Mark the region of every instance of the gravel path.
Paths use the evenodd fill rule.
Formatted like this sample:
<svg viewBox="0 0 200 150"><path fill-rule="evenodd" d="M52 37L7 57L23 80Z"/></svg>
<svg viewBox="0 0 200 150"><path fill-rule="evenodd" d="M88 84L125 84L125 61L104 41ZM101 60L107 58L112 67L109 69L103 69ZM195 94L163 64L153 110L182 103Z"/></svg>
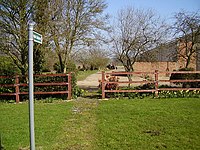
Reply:
<svg viewBox="0 0 200 150"><path fill-rule="evenodd" d="M98 72L89 76L84 80L82 81L78 81L77 84L80 88L85 89L92 89L97 90L98 88L99 83L98 80L102 78L101 72Z"/></svg>
<svg viewBox="0 0 200 150"><path fill-rule="evenodd" d="M82 81L78 81L77 84L80 88L90 90L96 90L98 89L99 81L100 80L102 79L102 72L100 71L96 73L89 76L84 80ZM116 67L119 69L115 70L111 70L105 72L120 71L124 71L124 68L121 66Z"/></svg>
<svg viewBox="0 0 200 150"><path fill-rule="evenodd" d="M88 90L98 90L99 80L103 79L102 78L102 72L100 71L87 77L86 79L82 81L78 81L77 84L80 88ZM141 81L145 80L144 78L137 76L139 75L134 75L132 78L133 81ZM117 72L124 71L124 68L121 66L116 67L119 69L115 70L111 70L105 72L110 72L115 71ZM128 81L128 79L129 78L125 77L120 76L119 79L119 81ZM168 77L159 77L160 81L162 79L167 80L170 78ZM138 84L134 84L134 86L144 85L139 83ZM120 86L126 86L129 84L120 84ZM164 83L159 83L162 84L166 84L170 85L171 84L166 82Z"/></svg>

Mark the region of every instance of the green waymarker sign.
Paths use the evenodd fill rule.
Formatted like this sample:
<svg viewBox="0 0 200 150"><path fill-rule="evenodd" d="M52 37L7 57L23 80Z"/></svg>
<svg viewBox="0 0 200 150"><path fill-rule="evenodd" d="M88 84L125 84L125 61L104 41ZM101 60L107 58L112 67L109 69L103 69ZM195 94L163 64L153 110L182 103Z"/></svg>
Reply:
<svg viewBox="0 0 200 150"><path fill-rule="evenodd" d="M34 31L33 32L33 38L34 42L41 44L42 44L42 35Z"/></svg>

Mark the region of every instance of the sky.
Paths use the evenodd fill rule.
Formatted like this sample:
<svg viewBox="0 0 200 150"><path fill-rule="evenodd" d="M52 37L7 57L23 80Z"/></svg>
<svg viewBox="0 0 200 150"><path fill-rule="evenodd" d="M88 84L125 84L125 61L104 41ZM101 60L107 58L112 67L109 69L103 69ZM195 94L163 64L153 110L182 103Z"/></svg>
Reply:
<svg viewBox="0 0 200 150"><path fill-rule="evenodd" d="M108 8L106 9L106 13L108 13L113 17L115 17L117 14L118 10L125 8L128 6L132 6L135 8L148 9L150 8L154 10L158 14L162 17L166 19L169 19L173 17L174 13L179 12L182 10L188 11L191 12L199 10L199 14L200 12L200 0L106 0L107 4L108 4Z"/></svg>

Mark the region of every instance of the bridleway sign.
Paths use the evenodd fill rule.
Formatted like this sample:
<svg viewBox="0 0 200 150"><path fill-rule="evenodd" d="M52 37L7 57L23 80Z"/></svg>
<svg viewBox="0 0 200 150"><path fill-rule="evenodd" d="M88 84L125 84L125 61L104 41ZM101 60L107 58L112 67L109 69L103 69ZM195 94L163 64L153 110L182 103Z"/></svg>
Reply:
<svg viewBox="0 0 200 150"><path fill-rule="evenodd" d="M42 35L34 31L33 32L33 38L34 42L41 44L42 44Z"/></svg>

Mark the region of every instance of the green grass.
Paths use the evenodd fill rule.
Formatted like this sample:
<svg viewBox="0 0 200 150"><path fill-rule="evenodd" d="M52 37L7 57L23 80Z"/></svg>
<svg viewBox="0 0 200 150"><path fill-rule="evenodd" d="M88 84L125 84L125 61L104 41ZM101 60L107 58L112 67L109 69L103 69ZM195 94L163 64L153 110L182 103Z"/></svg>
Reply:
<svg viewBox="0 0 200 150"><path fill-rule="evenodd" d="M90 75L98 72L98 70L88 70L86 71L79 71L78 73L77 80L80 81L85 79Z"/></svg>
<svg viewBox="0 0 200 150"><path fill-rule="evenodd" d="M74 104L72 108L72 116L65 122L65 126L63 126L63 134L60 135L57 142L53 147L52 149L61 149L66 150L64 149L75 150L93 150L95 146L96 132L96 118L95 111L98 105L98 100L80 98L76 101L72 104Z"/></svg>
<svg viewBox="0 0 200 150"><path fill-rule="evenodd" d="M200 149L200 106L200 100L190 98L192 99L176 99L148 100L150 99L142 100L119 100L107 101L101 102L96 112L98 117L97 122L97 133L98 137L97 144L97 149L128 149L141 150L166 149L174 150L181 149Z"/></svg>
<svg viewBox="0 0 200 150"><path fill-rule="evenodd" d="M27 103L17 104L10 104L0 103L0 116L1 120L0 127L0 131L2 138L2 143L5 149L8 150L16 150L20 148L27 148L28 150L29 144L29 122L28 105ZM65 102L61 102L59 103L52 104L36 103L35 106L35 136L36 148L39 149L39 148L44 149L51 149L52 143L56 143L58 135L61 133L61 129L64 123L64 122L70 115L72 104L70 103Z"/></svg>
<svg viewBox="0 0 200 150"><path fill-rule="evenodd" d="M199 139L200 141L200 100L193 98L186 99L182 98L170 99L142 99L126 100L128 99L118 100L100 101L94 99L80 98L73 102L56 102L49 104L39 103L35 103L35 123L36 145L36 149L52 150L57 149L66 149L75 150L79 149L86 150L97 150L128 149L139 150L168 149L172 150L183 149L200 149ZM28 117L28 106L26 103L20 104L12 104L0 103L0 119L1 117L0 131L2 135L2 142L6 150L13 150L21 148L28 148L29 144Z"/></svg>

